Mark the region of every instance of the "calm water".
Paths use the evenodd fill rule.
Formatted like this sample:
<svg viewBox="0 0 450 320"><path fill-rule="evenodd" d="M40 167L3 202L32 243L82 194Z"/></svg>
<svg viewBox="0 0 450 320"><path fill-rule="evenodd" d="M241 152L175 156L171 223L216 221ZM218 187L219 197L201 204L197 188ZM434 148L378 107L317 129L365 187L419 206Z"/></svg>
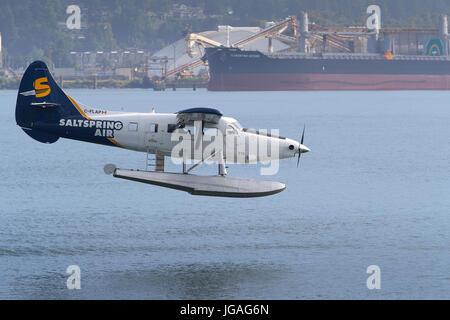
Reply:
<svg viewBox="0 0 450 320"><path fill-rule="evenodd" d="M279 128L281 135L299 139L304 122L307 126L305 142L313 151L305 155L298 170L295 159L283 160L278 175L267 178L287 183L287 190L275 196L253 199L209 198L113 178L103 173L103 165L112 162L123 168L144 168L145 154L62 139L53 145L40 144L28 137L15 125L14 114L16 92L0 90L0 299L70 299L74 298L167 299L267 298L278 299L342 298L347 299L450 298L450 92L268 92L216 93L204 91L88 90L70 90L72 96L85 104L118 110L143 111L172 112L192 106L215 106L247 126L257 128ZM81 290L67 290L65 268L75 264L81 267ZM368 290L366 267L375 264L381 268L381 290ZM230 176L259 177L259 166L230 166ZM169 165L171 171L180 169Z"/></svg>

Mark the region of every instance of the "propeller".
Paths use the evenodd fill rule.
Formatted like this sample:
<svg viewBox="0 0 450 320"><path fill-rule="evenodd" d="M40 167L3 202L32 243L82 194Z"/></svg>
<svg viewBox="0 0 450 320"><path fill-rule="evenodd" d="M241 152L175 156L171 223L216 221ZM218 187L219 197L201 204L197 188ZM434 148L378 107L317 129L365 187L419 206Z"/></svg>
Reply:
<svg viewBox="0 0 450 320"><path fill-rule="evenodd" d="M301 146L303 145L305 132L306 125L304 125L303 131L300 143L300 146L298 152L297 169L298 168L302 152Z"/></svg>

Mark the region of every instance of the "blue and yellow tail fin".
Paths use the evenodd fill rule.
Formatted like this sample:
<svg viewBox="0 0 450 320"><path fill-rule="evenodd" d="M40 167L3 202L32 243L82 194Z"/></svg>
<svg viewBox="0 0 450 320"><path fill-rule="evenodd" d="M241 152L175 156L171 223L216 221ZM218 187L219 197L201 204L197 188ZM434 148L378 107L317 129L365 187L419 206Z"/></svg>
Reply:
<svg viewBox="0 0 450 320"><path fill-rule="evenodd" d="M46 64L41 61L34 61L26 70L21 81L18 94L15 114L17 123L29 136L38 141L45 143L53 143L57 141L59 137L51 133L46 132L45 127L57 124L61 118L66 117L66 118L81 117L83 112L78 106L75 101L68 97L55 81L49 71Z"/></svg>

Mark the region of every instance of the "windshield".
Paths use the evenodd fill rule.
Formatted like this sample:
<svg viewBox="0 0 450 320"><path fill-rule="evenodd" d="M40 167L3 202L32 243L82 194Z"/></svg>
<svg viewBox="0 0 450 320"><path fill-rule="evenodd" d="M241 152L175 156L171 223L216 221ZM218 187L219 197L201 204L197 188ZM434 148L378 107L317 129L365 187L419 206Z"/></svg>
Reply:
<svg viewBox="0 0 450 320"><path fill-rule="evenodd" d="M239 122L235 121L231 123L235 128L241 131L243 128Z"/></svg>

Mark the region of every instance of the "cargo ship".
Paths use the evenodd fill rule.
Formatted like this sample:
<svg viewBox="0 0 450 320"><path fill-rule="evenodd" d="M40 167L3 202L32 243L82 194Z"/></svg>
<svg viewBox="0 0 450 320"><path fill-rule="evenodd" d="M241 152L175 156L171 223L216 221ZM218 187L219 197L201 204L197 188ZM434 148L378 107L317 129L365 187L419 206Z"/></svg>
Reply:
<svg viewBox="0 0 450 320"><path fill-rule="evenodd" d="M231 47L218 47L214 48L205 48L205 54L204 59L208 61L210 78L207 90L216 91L299 90L450 90L450 56L404 55L394 55L388 51L383 54L353 53L302 53L298 52L286 53L263 53L259 51L243 50Z"/></svg>

